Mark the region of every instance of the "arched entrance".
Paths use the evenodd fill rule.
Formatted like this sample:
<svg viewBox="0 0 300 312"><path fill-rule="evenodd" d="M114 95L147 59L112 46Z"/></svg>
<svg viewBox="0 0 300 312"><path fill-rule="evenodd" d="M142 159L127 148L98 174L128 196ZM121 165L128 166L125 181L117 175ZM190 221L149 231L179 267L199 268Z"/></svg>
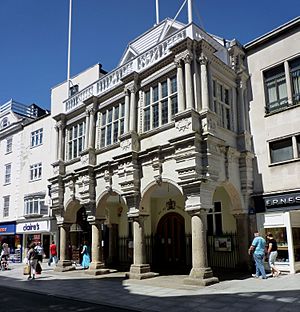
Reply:
<svg viewBox="0 0 300 312"><path fill-rule="evenodd" d="M162 273L182 273L186 266L185 234L185 225L184 218L180 214L173 212L164 215L159 222L157 228L157 240L159 260L159 270Z"/></svg>
<svg viewBox="0 0 300 312"><path fill-rule="evenodd" d="M91 236L91 227L87 220L87 215L86 210L84 206L83 206L77 211L76 218L76 223L73 223L70 228L70 240L68 243L69 248L68 253L68 257L72 260L76 262L81 263L81 251L84 241L87 241L88 245L89 246L90 246L92 237Z"/></svg>

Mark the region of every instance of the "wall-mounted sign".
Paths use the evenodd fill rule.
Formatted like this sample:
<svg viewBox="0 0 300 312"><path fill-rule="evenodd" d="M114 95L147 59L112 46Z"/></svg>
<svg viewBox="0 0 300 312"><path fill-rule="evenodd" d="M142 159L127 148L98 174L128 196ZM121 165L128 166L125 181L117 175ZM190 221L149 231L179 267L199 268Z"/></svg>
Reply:
<svg viewBox="0 0 300 312"><path fill-rule="evenodd" d="M215 237L214 242L215 251L228 251L228 252L232 251L231 237Z"/></svg>
<svg viewBox="0 0 300 312"><path fill-rule="evenodd" d="M49 232L50 230L50 221L32 221L30 222L18 223L16 227L16 232L19 233L25 233L44 232Z"/></svg>
<svg viewBox="0 0 300 312"><path fill-rule="evenodd" d="M268 196L264 197L264 200L266 209L271 209L283 207L296 206L300 206L300 193L289 193L287 194L282 195Z"/></svg>
<svg viewBox="0 0 300 312"><path fill-rule="evenodd" d="M16 225L14 224L0 224L0 235L11 235L16 233Z"/></svg>

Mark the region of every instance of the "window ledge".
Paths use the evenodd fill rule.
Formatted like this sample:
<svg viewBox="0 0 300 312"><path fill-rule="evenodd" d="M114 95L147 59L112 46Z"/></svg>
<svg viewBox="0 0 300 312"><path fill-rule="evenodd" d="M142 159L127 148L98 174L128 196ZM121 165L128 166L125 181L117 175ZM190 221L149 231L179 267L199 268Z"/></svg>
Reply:
<svg viewBox="0 0 300 312"><path fill-rule="evenodd" d="M28 182L30 183L42 180L42 178L36 178L38 179L29 180Z"/></svg>
<svg viewBox="0 0 300 312"><path fill-rule="evenodd" d="M32 146L31 144L30 149L38 147L43 145L43 143L39 143L41 144L34 145Z"/></svg>
<svg viewBox="0 0 300 312"><path fill-rule="evenodd" d="M280 108L277 110L271 111L273 112L266 113L264 117L268 117L273 115L279 113L295 108L300 106L300 103L296 103L298 104L289 104L286 106L282 108Z"/></svg>
<svg viewBox="0 0 300 312"><path fill-rule="evenodd" d="M12 184L10 183L12 182L7 182L2 185L6 186Z"/></svg>
<svg viewBox="0 0 300 312"><path fill-rule="evenodd" d="M294 158L296 159L292 159L278 162L269 164L269 167L273 167L275 166L282 165L286 164L300 161L300 158Z"/></svg>

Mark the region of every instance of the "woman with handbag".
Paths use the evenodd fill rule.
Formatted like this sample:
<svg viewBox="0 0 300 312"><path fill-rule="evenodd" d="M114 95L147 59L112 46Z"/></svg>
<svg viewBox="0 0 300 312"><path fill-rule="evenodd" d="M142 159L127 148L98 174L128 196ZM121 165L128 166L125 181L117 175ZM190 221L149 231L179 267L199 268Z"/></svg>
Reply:
<svg viewBox="0 0 300 312"><path fill-rule="evenodd" d="M29 246L29 251L28 249L27 257L30 267L30 269L28 279L29 281L32 277L32 279L35 279L36 270L38 259L38 254L35 249L35 243L32 242Z"/></svg>

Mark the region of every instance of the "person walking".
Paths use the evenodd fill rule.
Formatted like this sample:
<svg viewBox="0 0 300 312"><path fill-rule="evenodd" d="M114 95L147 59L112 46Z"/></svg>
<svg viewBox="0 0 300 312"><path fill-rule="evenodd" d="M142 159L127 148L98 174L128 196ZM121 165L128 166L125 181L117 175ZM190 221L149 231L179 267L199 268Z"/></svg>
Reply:
<svg viewBox="0 0 300 312"><path fill-rule="evenodd" d="M268 243L268 247L267 251L269 260L269 265L271 269L272 276L274 277L278 277L280 274L281 273L279 269L275 267L275 262L278 255L277 248L277 243L275 239L273 237L272 233L268 233L267 236Z"/></svg>
<svg viewBox="0 0 300 312"><path fill-rule="evenodd" d="M264 261L265 251L266 242L264 238L260 236L259 232L257 230L254 234L254 238L248 251L249 255L253 254L253 258L255 262L256 270L256 274L252 274L252 276L256 278L260 277L263 279L267 279L263 261Z"/></svg>
<svg viewBox="0 0 300 312"><path fill-rule="evenodd" d="M29 273L28 280L33 279L35 279L36 272L36 268L38 260L38 255L35 249L35 243L32 242L29 246L29 251L28 249L27 257L29 264L30 268Z"/></svg>
<svg viewBox="0 0 300 312"><path fill-rule="evenodd" d="M35 247L35 250L37 254L37 260L38 258L36 269L36 274L41 274L42 269L42 265L41 265L43 261L43 258L45 254L44 253L43 246L42 248L41 243L42 242L38 241Z"/></svg>
<svg viewBox="0 0 300 312"><path fill-rule="evenodd" d="M50 256L48 262L48 266L51 266L52 261L54 260L54 261L56 265L58 260L57 257L57 247L54 241L52 241L52 244L50 246Z"/></svg>
<svg viewBox="0 0 300 312"><path fill-rule="evenodd" d="M81 253L83 257L82 258L82 264L81 264L84 269L85 269L89 268L90 264L90 258L88 250L87 243L85 240L84 243Z"/></svg>

